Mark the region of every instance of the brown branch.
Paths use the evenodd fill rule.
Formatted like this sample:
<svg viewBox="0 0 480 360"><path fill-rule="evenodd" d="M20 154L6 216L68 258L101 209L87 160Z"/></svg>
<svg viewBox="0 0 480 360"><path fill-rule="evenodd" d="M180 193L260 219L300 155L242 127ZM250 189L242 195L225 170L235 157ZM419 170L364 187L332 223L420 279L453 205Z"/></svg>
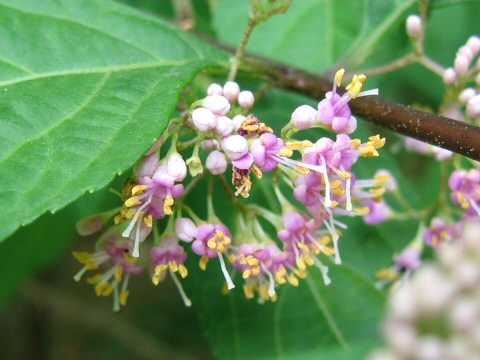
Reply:
<svg viewBox="0 0 480 360"><path fill-rule="evenodd" d="M384 100L377 96L369 96L355 99L349 103L354 113L374 123L388 128L394 131L458 153L475 160L480 160L480 127L475 126L448 118L432 113L422 111L400 104ZM260 70L272 80L277 82L280 88L301 93L316 99L321 99L332 86L331 82L317 75L306 72L299 69L256 57L250 56L244 60L246 64Z"/></svg>

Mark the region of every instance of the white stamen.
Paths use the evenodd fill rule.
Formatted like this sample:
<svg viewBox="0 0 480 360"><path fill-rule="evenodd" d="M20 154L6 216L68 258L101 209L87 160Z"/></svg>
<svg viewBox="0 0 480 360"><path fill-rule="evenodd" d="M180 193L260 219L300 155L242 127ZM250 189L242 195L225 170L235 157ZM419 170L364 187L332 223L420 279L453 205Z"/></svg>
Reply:
<svg viewBox="0 0 480 360"><path fill-rule="evenodd" d="M125 237L129 237L131 232L141 213L150 203L152 200L153 194L150 194L150 195L146 201L138 208L133 217L127 228L123 231L122 236Z"/></svg>
<svg viewBox="0 0 480 360"><path fill-rule="evenodd" d="M314 259L316 266L320 269L324 283L324 284L328 286L331 282L331 280L328 275L329 268L321 262L318 258L314 257Z"/></svg>
<svg viewBox="0 0 480 360"><path fill-rule="evenodd" d="M332 213L328 211L329 217L329 222L328 224L325 220L324 223L332 236L333 246L334 244L335 259L335 263L337 264L341 264L341 260L338 247L338 235L336 231Z"/></svg>
<svg viewBox="0 0 480 360"><path fill-rule="evenodd" d="M79 281L80 281L83 275L87 270L87 267L85 266L79 270L74 276L73 279L78 282Z"/></svg>
<svg viewBox="0 0 480 360"><path fill-rule="evenodd" d="M187 296L180 282L176 276L172 271L173 270L169 270L171 277L175 284L186 307L190 307L192 305L191 301Z"/></svg>
<svg viewBox="0 0 480 360"><path fill-rule="evenodd" d="M348 226L345 224L337 220L334 220L334 224L344 229L348 229Z"/></svg>
<svg viewBox="0 0 480 360"><path fill-rule="evenodd" d="M98 284L100 284L108 282L113 275L114 277L115 269L116 271L116 266L112 266L110 269L103 274L98 282Z"/></svg>
<svg viewBox="0 0 480 360"><path fill-rule="evenodd" d="M120 311L119 295L118 290L118 285L117 287L115 283L114 290L114 294L113 299L114 297L113 304L113 311L116 312Z"/></svg>
<svg viewBox="0 0 480 360"><path fill-rule="evenodd" d="M228 289L230 290L234 288L236 287L231 279L229 274L226 268L226 266L221 252L217 252L221 267L222 272L226 281Z"/></svg>
<svg viewBox="0 0 480 360"><path fill-rule="evenodd" d="M357 96L357 98L360 97L364 96L379 95L379 89L377 88L373 89L372 89L360 92Z"/></svg>
<svg viewBox="0 0 480 360"><path fill-rule="evenodd" d="M473 208L476 212L479 217L480 215L480 209L476 202L472 199L470 197L469 201Z"/></svg>
<svg viewBox="0 0 480 360"><path fill-rule="evenodd" d="M276 156L276 159L281 163L290 167L293 166L306 168L322 174L324 179L325 185L325 207L331 207L330 190L330 184L328 178L328 174L326 164L324 159L322 155L322 166L314 165L298 161L288 158L284 157Z"/></svg>
<svg viewBox="0 0 480 360"><path fill-rule="evenodd" d="M375 180L373 179L364 179L362 180L356 180L355 183L355 188L367 188L371 187L375 185Z"/></svg>
<svg viewBox="0 0 480 360"><path fill-rule="evenodd" d="M134 248L132 254L132 256L138 258L139 256L139 250L140 236L141 222L138 222L136 227L136 231L134 244Z"/></svg>
<svg viewBox="0 0 480 360"><path fill-rule="evenodd" d="M271 273L262 263L262 268L265 272L267 275L269 279L269 282L268 295L271 297L275 296L276 293L275 288L275 283L273 275Z"/></svg>
<svg viewBox="0 0 480 360"><path fill-rule="evenodd" d="M347 201L346 210L348 211L352 211L351 193L351 178L347 178L346 181L346 203Z"/></svg>

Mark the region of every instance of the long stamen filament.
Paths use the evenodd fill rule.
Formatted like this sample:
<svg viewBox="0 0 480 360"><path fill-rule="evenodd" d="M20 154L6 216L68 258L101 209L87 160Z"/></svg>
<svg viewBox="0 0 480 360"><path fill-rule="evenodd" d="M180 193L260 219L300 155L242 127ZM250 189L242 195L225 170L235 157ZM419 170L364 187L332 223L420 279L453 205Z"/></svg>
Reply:
<svg viewBox="0 0 480 360"><path fill-rule="evenodd" d="M122 236L125 237L129 237L131 232L141 213L150 203L152 200L153 194L152 194L148 197L147 201L138 208L134 215L134 216L126 229L122 232Z"/></svg>
<svg viewBox="0 0 480 360"><path fill-rule="evenodd" d="M236 287L231 279L227 269L225 263L223 256L221 252L217 252L221 267L222 272L226 281L228 289L230 290L234 288Z"/></svg>
<svg viewBox="0 0 480 360"><path fill-rule="evenodd" d="M191 301L187 296L183 288L183 287L178 279L171 269L169 271L171 277L174 282L181 297L186 307L190 307L192 305Z"/></svg>

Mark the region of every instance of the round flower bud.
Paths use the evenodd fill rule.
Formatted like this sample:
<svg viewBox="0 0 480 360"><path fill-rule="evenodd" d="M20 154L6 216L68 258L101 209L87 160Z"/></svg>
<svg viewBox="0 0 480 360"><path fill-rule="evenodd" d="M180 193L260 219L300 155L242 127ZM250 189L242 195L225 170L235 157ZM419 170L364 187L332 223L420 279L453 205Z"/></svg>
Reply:
<svg viewBox="0 0 480 360"><path fill-rule="evenodd" d="M406 29L408 36L412 37L413 38L419 36L422 30L422 20L420 16L415 14L408 16L406 22Z"/></svg>
<svg viewBox="0 0 480 360"><path fill-rule="evenodd" d="M185 177L187 173L187 169L186 164L181 155L177 154L173 154L168 158L166 166L167 173L174 178L175 181L182 181Z"/></svg>
<svg viewBox="0 0 480 360"><path fill-rule="evenodd" d="M223 93L221 85L214 83L213 83L208 87L207 92L207 93L209 96L216 95L223 95Z"/></svg>
<svg viewBox="0 0 480 360"><path fill-rule="evenodd" d="M187 218L178 218L176 221L175 228L175 232L178 238L186 242L191 242L196 237L197 233L197 228L195 224L191 219Z"/></svg>
<svg viewBox="0 0 480 360"><path fill-rule="evenodd" d="M221 146L222 148L231 160L235 160L239 159L243 156L248 153L248 145L247 140L243 137L239 135L231 135L222 139Z"/></svg>
<svg viewBox="0 0 480 360"><path fill-rule="evenodd" d="M471 49L474 55L476 55L480 50L480 37L476 36L471 36L467 41L466 45Z"/></svg>
<svg viewBox="0 0 480 360"><path fill-rule="evenodd" d="M240 92L240 88L238 84L237 83L232 81L227 81L229 82L226 82L223 88L223 95L232 103L236 102L238 98Z"/></svg>
<svg viewBox="0 0 480 360"><path fill-rule="evenodd" d="M243 108L248 109L252 107L254 103L254 96L252 92L248 91L243 91L239 93L238 98L238 104Z"/></svg>
<svg viewBox="0 0 480 360"><path fill-rule="evenodd" d="M230 104L228 100L228 99L223 96L219 95L213 95L211 96L207 96L204 101L203 105L212 112L216 115L225 115L230 109Z"/></svg>
<svg viewBox="0 0 480 360"><path fill-rule="evenodd" d="M136 176L140 178L147 176L151 177L154 173L158 165L159 161L159 157L158 152L154 152L149 155L143 157L136 165L133 170L135 175Z"/></svg>
<svg viewBox="0 0 480 360"><path fill-rule="evenodd" d="M206 166L209 171L214 175L217 175L222 174L226 171L227 165L227 161L224 154L217 150L213 150L207 157L206 162Z"/></svg>
<svg viewBox="0 0 480 360"><path fill-rule="evenodd" d="M474 56L473 52L472 52L471 48L466 45L464 45L459 48L457 52L457 56L461 55L465 57L469 63L471 62Z"/></svg>
<svg viewBox="0 0 480 360"><path fill-rule="evenodd" d="M217 117L217 121L216 125L215 132L223 137L227 136L231 134L233 130L233 123L231 119L225 116L224 116Z"/></svg>
<svg viewBox="0 0 480 360"><path fill-rule="evenodd" d="M243 122L246 118L244 115L239 114L239 115L234 116L232 120L234 130L237 131L240 127Z"/></svg>
<svg viewBox="0 0 480 360"><path fill-rule="evenodd" d="M192 113L192 120L194 125L198 130L203 131L208 131L214 128L215 128L216 122L216 118L214 114L208 109L204 108L196 108Z"/></svg>
<svg viewBox="0 0 480 360"><path fill-rule="evenodd" d="M471 97L467 103L466 108L467 115L473 118L479 118L480 116L480 94L474 95L476 96Z"/></svg>
<svg viewBox="0 0 480 360"><path fill-rule="evenodd" d="M351 116L348 121L345 130L344 128L344 133L346 134L350 134L354 132L357 128L357 121L355 117L353 116Z"/></svg>
<svg viewBox="0 0 480 360"><path fill-rule="evenodd" d="M458 99L462 104L466 104L472 97L476 95L476 93L475 89L471 88L465 88L460 94Z"/></svg>
<svg viewBox="0 0 480 360"><path fill-rule="evenodd" d="M468 70L470 63L470 62L466 56L462 54L458 54L455 59L454 64L454 68L456 73L461 74L465 74Z"/></svg>
<svg viewBox="0 0 480 360"><path fill-rule="evenodd" d="M456 73L454 69L452 68L448 68L444 71L443 76L443 80L446 85L452 85L456 80Z"/></svg>
<svg viewBox="0 0 480 360"><path fill-rule="evenodd" d="M315 122L317 115L317 111L312 107L307 105L303 105L298 107L293 111L290 122L297 129L307 129L311 127Z"/></svg>
<svg viewBox="0 0 480 360"><path fill-rule="evenodd" d="M207 140L203 140L200 145L202 149L206 151L210 151L219 149L219 145L216 139L207 139Z"/></svg>

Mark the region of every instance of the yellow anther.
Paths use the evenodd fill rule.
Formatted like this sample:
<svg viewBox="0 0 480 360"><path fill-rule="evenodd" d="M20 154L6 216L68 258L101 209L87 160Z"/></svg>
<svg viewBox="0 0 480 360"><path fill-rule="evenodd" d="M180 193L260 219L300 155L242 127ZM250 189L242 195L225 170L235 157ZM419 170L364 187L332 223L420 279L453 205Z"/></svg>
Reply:
<svg viewBox="0 0 480 360"><path fill-rule="evenodd" d="M90 261L85 264L85 268L88 270L93 270L98 269L99 265L98 262L94 261Z"/></svg>
<svg viewBox="0 0 480 360"><path fill-rule="evenodd" d="M138 198L137 196L133 196L129 198L125 201L125 206L128 208L141 204L141 202Z"/></svg>
<svg viewBox="0 0 480 360"><path fill-rule="evenodd" d="M330 188L331 190L341 188L342 184L343 183L339 180L332 180L334 181L330 181Z"/></svg>
<svg viewBox="0 0 480 360"><path fill-rule="evenodd" d="M291 157L293 154L293 150L287 147L285 147L280 150L279 155L285 157Z"/></svg>
<svg viewBox="0 0 480 360"><path fill-rule="evenodd" d="M314 261L312 257L308 254L306 254L305 257L305 262L308 266L312 266L314 263Z"/></svg>
<svg viewBox="0 0 480 360"><path fill-rule="evenodd" d="M179 264L178 266L178 270L180 275L182 278L186 278L188 274L188 270L187 269L183 264Z"/></svg>
<svg viewBox="0 0 480 360"><path fill-rule="evenodd" d="M251 299L255 296L254 295L253 289L251 285L248 285L244 284L243 287L244 293L246 298Z"/></svg>
<svg viewBox="0 0 480 360"><path fill-rule="evenodd" d="M275 293L274 295L270 297L270 299L272 302L276 302L277 300L277 296Z"/></svg>
<svg viewBox="0 0 480 360"><path fill-rule="evenodd" d="M101 278L101 275L100 274L96 274L96 275L89 277L86 279L87 283L91 284L95 284L99 282Z"/></svg>
<svg viewBox="0 0 480 360"><path fill-rule="evenodd" d="M255 276L259 275L260 273L260 267L255 267L251 269L252 275Z"/></svg>
<svg viewBox="0 0 480 360"><path fill-rule="evenodd" d="M457 192L457 198L460 204L463 209L468 209L470 205L470 204L467 198L461 192Z"/></svg>
<svg viewBox="0 0 480 360"><path fill-rule="evenodd" d="M359 139L354 139L350 140L350 143L353 149L358 149L361 144L361 140Z"/></svg>
<svg viewBox="0 0 480 360"><path fill-rule="evenodd" d="M202 256L202 257L199 262L199 267L203 270L205 270L208 262L209 260L208 256Z"/></svg>
<svg viewBox="0 0 480 360"><path fill-rule="evenodd" d="M363 146L359 148L360 154L360 156L365 157L375 157L379 156L379 154L373 145L372 145L368 143Z"/></svg>
<svg viewBox="0 0 480 360"><path fill-rule="evenodd" d="M285 143L286 147L292 150L303 150L307 148L308 147L310 147L314 144L310 141L308 140L305 140L301 141L290 141Z"/></svg>
<svg viewBox="0 0 480 360"><path fill-rule="evenodd" d="M281 276L286 276L287 272L284 266L282 264L282 267L281 265L277 271L277 273Z"/></svg>
<svg viewBox="0 0 480 360"><path fill-rule="evenodd" d="M210 249L215 250L217 248L217 244L216 239L217 238L213 237L211 238L207 241L207 245Z"/></svg>
<svg viewBox="0 0 480 360"><path fill-rule="evenodd" d="M264 300L269 300L268 289L267 285L260 285L258 290L260 297Z"/></svg>
<svg viewBox="0 0 480 360"><path fill-rule="evenodd" d="M296 167L294 170L301 175L305 176L308 175L309 171L309 169L302 167Z"/></svg>
<svg viewBox="0 0 480 360"><path fill-rule="evenodd" d="M120 292L119 301L122 306L124 306L126 305L129 294L128 290L123 290Z"/></svg>
<svg viewBox="0 0 480 360"><path fill-rule="evenodd" d="M386 268L381 268L375 275L375 277L379 279L386 280L394 281L398 278L398 274L395 270Z"/></svg>
<svg viewBox="0 0 480 360"><path fill-rule="evenodd" d="M173 261L170 261L168 265L169 265L170 270L172 270L174 272L178 271L178 265L176 261L172 260Z"/></svg>
<svg viewBox="0 0 480 360"><path fill-rule="evenodd" d="M115 280L120 281L121 281L123 272L123 267L121 265L117 265L115 269L114 276Z"/></svg>
<svg viewBox="0 0 480 360"><path fill-rule="evenodd" d="M136 209L128 208L124 207L121 212L121 214L124 218L128 219L132 219L134 216L136 211L134 210Z"/></svg>
<svg viewBox="0 0 480 360"><path fill-rule="evenodd" d="M332 199L330 207L333 208L338 206L339 204L337 201L333 200Z"/></svg>
<svg viewBox="0 0 480 360"><path fill-rule="evenodd" d="M340 196L344 196L346 192L343 188L337 188L335 189L331 189L332 192L336 195Z"/></svg>
<svg viewBox="0 0 480 360"><path fill-rule="evenodd" d="M117 225L123 222L124 221L124 217L121 215L116 215L114 218L114 224Z"/></svg>
<svg viewBox="0 0 480 360"><path fill-rule="evenodd" d="M304 244L304 243L298 242L300 243L297 243L298 248L299 248L305 252L308 253L310 250L307 245Z"/></svg>
<svg viewBox="0 0 480 360"><path fill-rule="evenodd" d="M338 171L337 174L339 176L343 179L346 180L350 178L351 178L351 173L350 173L347 171Z"/></svg>
<svg viewBox="0 0 480 360"><path fill-rule="evenodd" d="M296 263L297 267L301 270L305 270L306 268L306 266L302 256L299 256L296 261Z"/></svg>
<svg viewBox="0 0 480 360"><path fill-rule="evenodd" d="M155 274L160 274L169 268L168 267L166 264L159 264L161 265L157 265L154 270L155 272Z"/></svg>
<svg viewBox="0 0 480 360"><path fill-rule="evenodd" d="M90 253L86 252L79 252L75 251L71 254L77 259L78 262L82 263L86 263L89 261L90 261L92 255Z"/></svg>
<svg viewBox="0 0 480 360"><path fill-rule="evenodd" d="M138 195L144 192L148 187L147 185L137 185L132 188L131 193L133 195Z"/></svg>
<svg viewBox="0 0 480 360"><path fill-rule="evenodd" d="M256 178L261 179L263 176L263 174L260 168L256 165L252 165L250 169L255 176Z"/></svg>
<svg viewBox="0 0 480 360"><path fill-rule="evenodd" d="M259 263L257 259L252 256L250 256L247 260L248 265L253 266L257 266Z"/></svg>
<svg viewBox="0 0 480 360"><path fill-rule="evenodd" d="M359 216L364 216L368 214L369 214L370 210L368 207L359 207L354 209L355 214Z"/></svg>
<svg viewBox="0 0 480 360"><path fill-rule="evenodd" d="M152 228L153 224L153 219L152 215L148 215L143 218L143 221L147 227Z"/></svg>
<svg viewBox="0 0 480 360"><path fill-rule="evenodd" d="M295 273L299 278L304 279L306 278L308 274L306 270L295 270Z"/></svg>
<svg viewBox="0 0 480 360"><path fill-rule="evenodd" d="M319 247L318 247L314 244L312 244L311 247L312 252L316 255L320 254L321 251Z"/></svg>
<svg viewBox="0 0 480 360"><path fill-rule="evenodd" d="M386 192L386 188L382 187L377 187L379 188L373 188L368 191L375 197L380 197Z"/></svg>
<svg viewBox="0 0 480 360"><path fill-rule="evenodd" d="M285 275L281 274L278 271L275 275L275 277L276 281L280 284L284 284L286 282Z"/></svg>
<svg viewBox="0 0 480 360"><path fill-rule="evenodd" d="M171 215L173 214L172 207L174 203L174 200L172 196L171 195L167 195L165 198L164 203L164 213L167 215Z"/></svg>
<svg viewBox="0 0 480 360"><path fill-rule="evenodd" d="M375 184L378 186L385 186L390 180L390 176L386 174L379 174L374 177Z"/></svg>
<svg viewBox="0 0 480 360"><path fill-rule="evenodd" d="M288 282L292 285L295 286L295 287L299 285L299 281L297 277L293 274L289 274L287 280L288 278Z"/></svg>
<svg viewBox="0 0 480 360"><path fill-rule="evenodd" d="M251 274L251 270L249 269L245 269L247 270L243 271L242 276L243 279L247 279L249 278Z"/></svg>
<svg viewBox="0 0 480 360"><path fill-rule="evenodd" d="M344 73L345 75L345 70L342 68L335 73L334 80L335 83L337 87L341 86L343 79Z"/></svg>
<svg viewBox="0 0 480 360"><path fill-rule="evenodd" d="M333 256L335 253L335 252L334 248L326 246L325 245L322 249L322 251L325 255L329 256Z"/></svg>
<svg viewBox="0 0 480 360"><path fill-rule="evenodd" d="M381 138L379 134L369 137L369 141L368 143L370 144L376 149L382 148L385 144L386 140L386 138Z"/></svg>

